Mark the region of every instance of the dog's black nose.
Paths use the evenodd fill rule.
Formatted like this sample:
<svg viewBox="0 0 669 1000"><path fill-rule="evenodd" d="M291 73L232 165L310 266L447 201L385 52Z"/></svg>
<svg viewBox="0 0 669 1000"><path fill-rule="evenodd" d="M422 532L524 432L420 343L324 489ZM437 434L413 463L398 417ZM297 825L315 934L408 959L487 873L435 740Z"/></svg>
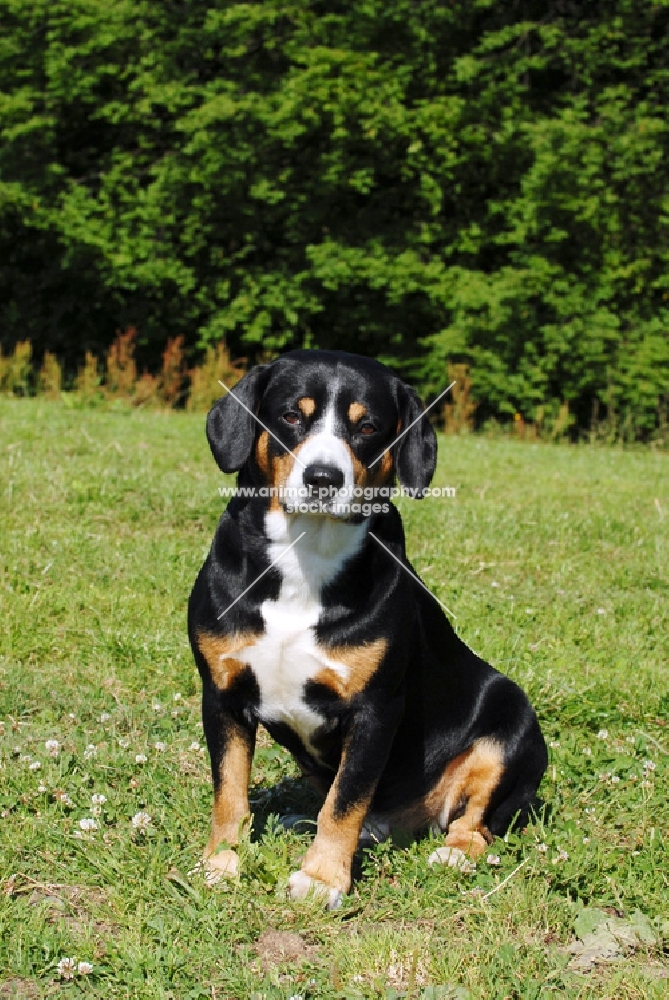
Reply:
<svg viewBox="0 0 669 1000"><path fill-rule="evenodd" d="M312 464L307 466L304 472L303 477L304 484L317 490L324 489L324 490L331 489L338 490L344 485L344 475L343 471L332 465L320 464Z"/></svg>

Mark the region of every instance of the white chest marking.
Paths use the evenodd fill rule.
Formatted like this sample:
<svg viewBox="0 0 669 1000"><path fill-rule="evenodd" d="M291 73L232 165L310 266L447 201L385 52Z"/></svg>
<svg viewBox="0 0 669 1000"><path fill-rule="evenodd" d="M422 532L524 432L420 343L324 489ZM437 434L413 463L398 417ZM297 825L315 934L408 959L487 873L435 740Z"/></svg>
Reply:
<svg viewBox="0 0 669 1000"><path fill-rule="evenodd" d="M248 663L255 675L260 691L260 720L285 723L298 734L309 752L317 756L310 739L325 719L304 702L304 685L326 667L333 669L346 681L349 671L345 665L329 658L317 644L314 629L322 609L320 595L322 587L339 573L347 560L360 548L367 530L367 523L352 525L319 516L303 515L290 517L278 511L266 514L266 529L270 539L269 558L274 561L304 530L305 536L279 560L277 566L283 577L278 599L265 601L261 609L265 625L265 634L251 646L234 653L234 657Z"/></svg>

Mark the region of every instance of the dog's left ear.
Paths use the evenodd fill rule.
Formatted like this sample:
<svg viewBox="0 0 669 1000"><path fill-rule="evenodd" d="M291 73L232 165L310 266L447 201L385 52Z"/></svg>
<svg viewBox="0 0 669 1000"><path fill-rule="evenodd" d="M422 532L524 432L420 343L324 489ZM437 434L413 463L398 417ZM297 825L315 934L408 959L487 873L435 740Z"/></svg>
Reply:
<svg viewBox="0 0 669 1000"><path fill-rule="evenodd" d="M397 475L401 485L411 491L416 498L422 498L422 491L428 487L435 471L437 452L436 435L427 415L423 415L424 408L416 392L406 384L400 383L398 387L398 400L401 426L399 431L411 427L400 439L394 448L394 462Z"/></svg>
<svg viewBox="0 0 669 1000"><path fill-rule="evenodd" d="M257 423L253 416L264 390L269 374L270 365L260 365L253 368L229 391L214 404L208 414L206 430L211 450L217 463L223 472L230 473L238 471L245 463L250 455L256 435Z"/></svg>

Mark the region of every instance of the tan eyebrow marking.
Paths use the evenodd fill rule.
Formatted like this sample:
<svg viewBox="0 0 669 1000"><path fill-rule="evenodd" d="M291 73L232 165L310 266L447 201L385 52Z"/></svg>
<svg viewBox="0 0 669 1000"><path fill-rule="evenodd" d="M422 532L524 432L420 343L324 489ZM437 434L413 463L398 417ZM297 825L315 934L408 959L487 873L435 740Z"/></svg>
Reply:
<svg viewBox="0 0 669 1000"><path fill-rule="evenodd" d="M366 415L367 411L365 406L357 401L350 404L348 411L348 418L351 423L357 423L360 419Z"/></svg>
<svg viewBox="0 0 669 1000"><path fill-rule="evenodd" d="M314 399L310 397L303 397L297 403L298 407L305 417L310 417L314 412L316 408L316 404Z"/></svg>

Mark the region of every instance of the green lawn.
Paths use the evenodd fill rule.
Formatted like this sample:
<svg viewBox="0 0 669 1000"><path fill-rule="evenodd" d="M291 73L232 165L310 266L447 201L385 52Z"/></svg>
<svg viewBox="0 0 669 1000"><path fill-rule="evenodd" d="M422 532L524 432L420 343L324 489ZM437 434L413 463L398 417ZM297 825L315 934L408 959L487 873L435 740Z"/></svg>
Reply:
<svg viewBox="0 0 669 1000"><path fill-rule="evenodd" d="M432 842L386 843L361 856L354 890L338 913L326 913L317 902L288 903L285 884L310 838L309 830L284 832L276 817L312 804L285 752L261 738L253 776L256 820L240 880L207 889L195 867L207 837L211 796L199 714L199 683L186 637L186 601L222 508L217 488L232 479L220 476L206 445L203 416L73 408L64 404L2 398L0 402L0 497L2 560L0 574L1 920L0 997L40 997L60 993L146 998L427 998L661 997L668 993L667 756L668 456L651 451L520 444L472 437L442 439L436 485L456 486L456 499L401 500L411 558L429 587L457 616L457 630L475 650L522 684L533 700L552 750L541 793L550 810L543 823L498 842L471 874L427 867ZM596 965L568 950L578 935L592 945ZM68 982L57 969L62 958L88 963ZM594 925L608 919L609 962Z"/></svg>

